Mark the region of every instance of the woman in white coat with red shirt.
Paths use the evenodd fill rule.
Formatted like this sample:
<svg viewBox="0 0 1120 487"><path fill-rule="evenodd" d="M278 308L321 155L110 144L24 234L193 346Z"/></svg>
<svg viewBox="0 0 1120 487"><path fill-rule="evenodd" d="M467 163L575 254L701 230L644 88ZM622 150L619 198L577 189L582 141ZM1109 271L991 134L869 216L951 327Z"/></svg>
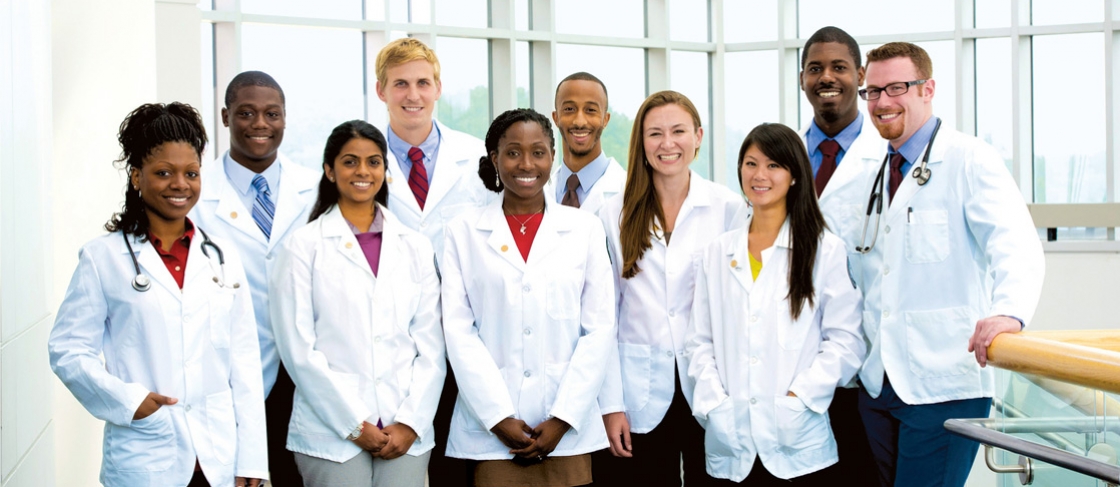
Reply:
<svg viewBox="0 0 1120 487"><path fill-rule="evenodd" d="M206 229L194 225L186 216L199 198L201 157L207 140L199 112L181 103L143 105L130 113L120 127L121 160L129 174L123 209L104 226L110 232L85 244L48 340L51 368L90 414L105 421L101 484L113 486L257 486L268 474L261 365L249 286L234 246L207 236Z"/></svg>
<svg viewBox="0 0 1120 487"><path fill-rule="evenodd" d="M708 247L697 270L695 296L687 352L691 357L689 374L696 382L692 404L695 417L706 423L705 446L708 473L712 476L755 486L820 485L834 485L825 469L838 461L837 447L826 414L835 390L853 378L867 353L861 329L862 298L849 274L844 242L827 231L817 203L807 152L795 131L779 124L763 124L752 130L740 148L738 173L741 185L754 210L745 228L724 234Z"/></svg>
<svg viewBox="0 0 1120 487"><path fill-rule="evenodd" d="M297 388L287 441L306 486L350 485L357 486L422 486L434 443L432 422L446 370L440 315L439 287L431 245L425 237L403 225L385 209L389 189L385 184L386 139L375 127L359 119L338 125L327 140L318 200L312 211L309 224L299 229L286 242L270 284L270 308L278 351Z"/></svg>

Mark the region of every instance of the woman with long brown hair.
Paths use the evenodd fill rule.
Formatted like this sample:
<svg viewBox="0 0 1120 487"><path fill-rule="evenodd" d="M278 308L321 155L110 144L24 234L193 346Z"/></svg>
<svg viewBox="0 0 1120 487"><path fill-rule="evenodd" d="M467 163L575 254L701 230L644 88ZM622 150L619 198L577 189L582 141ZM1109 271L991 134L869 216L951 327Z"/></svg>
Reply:
<svg viewBox="0 0 1120 487"><path fill-rule="evenodd" d="M689 168L699 151L703 136L700 117L691 100L678 92L662 91L647 98L639 110L632 129L627 180L624 192L606 203L599 215L606 229L615 275L618 312L618 357L612 361L600 398L611 448L595 458L596 481L608 485L681 485L680 464L683 454L685 482L692 487L710 480L703 470L703 430L689 412L692 384L686 375L688 359L683 353L692 300L694 255L719 235L744 223L746 208L742 198L722 186L705 180Z"/></svg>

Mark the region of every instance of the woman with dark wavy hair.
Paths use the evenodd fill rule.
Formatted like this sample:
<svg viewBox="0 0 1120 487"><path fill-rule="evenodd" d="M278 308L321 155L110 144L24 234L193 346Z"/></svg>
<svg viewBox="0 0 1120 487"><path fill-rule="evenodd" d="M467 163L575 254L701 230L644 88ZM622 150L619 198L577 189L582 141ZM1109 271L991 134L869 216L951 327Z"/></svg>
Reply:
<svg viewBox="0 0 1120 487"><path fill-rule="evenodd" d="M422 487L434 444L432 422L446 371L440 312L439 287L432 248L427 238L405 226L387 209L386 140L380 131L363 120L352 120L336 127L327 140L317 203L312 209L309 224L296 230L285 243L269 286L271 315L278 352L296 387L287 443L306 486Z"/></svg>
<svg viewBox="0 0 1120 487"><path fill-rule="evenodd" d="M479 160L479 175L488 188L502 195L492 205L466 212L448 225L445 235L445 253L441 261L444 328L450 360L459 388L447 449L448 456L470 460L475 486L576 486L591 483L591 452L608 446L596 399L603 377L608 352L613 344L614 316L610 270L602 227L592 214L558 204L544 193L554 157L553 131L549 119L530 109L507 110L492 122L485 140L487 155Z"/></svg>
<svg viewBox="0 0 1120 487"><path fill-rule="evenodd" d="M738 178L753 211L744 229L725 233L708 246L697 270L694 306L687 351L691 358L688 374L696 383L692 404L694 416L706 422L705 445L708 471L714 476L753 486L834 485L828 467L836 463L839 456L827 414L835 389L848 383L855 376L867 352L861 328L862 298L849 274L845 246L839 238L828 232L818 206L808 154L797 133L782 124L762 124L751 131L740 147Z"/></svg>
<svg viewBox="0 0 1120 487"><path fill-rule="evenodd" d="M268 477L261 367L253 309L244 271L235 249L209 237L186 216L200 196L200 158L208 141L198 111L180 103L142 105L127 116L119 130L123 167L128 173L124 207L105 224L108 234L88 242L81 248L78 265L57 315L48 344L52 369L89 412L106 423L100 481L106 485L255 486Z"/></svg>

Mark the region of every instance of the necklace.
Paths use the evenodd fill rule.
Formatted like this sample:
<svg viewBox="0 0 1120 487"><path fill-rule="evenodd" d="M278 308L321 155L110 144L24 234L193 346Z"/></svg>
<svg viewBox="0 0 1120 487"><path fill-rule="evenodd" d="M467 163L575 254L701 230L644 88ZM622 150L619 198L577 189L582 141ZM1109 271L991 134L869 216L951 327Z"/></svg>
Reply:
<svg viewBox="0 0 1120 487"><path fill-rule="evenodd" d="M531 214L523 221L517 218L517 216L511 213L506 212L508 216L514 219L520 226L519 230L520 234L525 235L526 233L527 225L537 214L543 215L545 208L542 204L542 208L539 212L535 212Z"/></svg>

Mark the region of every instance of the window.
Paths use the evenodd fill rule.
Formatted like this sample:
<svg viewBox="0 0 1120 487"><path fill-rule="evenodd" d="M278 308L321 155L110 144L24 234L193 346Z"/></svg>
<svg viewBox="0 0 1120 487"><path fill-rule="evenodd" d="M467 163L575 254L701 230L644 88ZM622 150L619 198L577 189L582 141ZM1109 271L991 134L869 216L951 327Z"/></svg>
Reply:
<svg viewBox="0 0 1120 487"><path fill-rule="evenodd" d="M440 59L442 92L438 105L437 120L456 130L484 139L491 120L489 84L489 63L488 44L486 40L445 37L439 37L436 43L436 49Z"/></svg>

